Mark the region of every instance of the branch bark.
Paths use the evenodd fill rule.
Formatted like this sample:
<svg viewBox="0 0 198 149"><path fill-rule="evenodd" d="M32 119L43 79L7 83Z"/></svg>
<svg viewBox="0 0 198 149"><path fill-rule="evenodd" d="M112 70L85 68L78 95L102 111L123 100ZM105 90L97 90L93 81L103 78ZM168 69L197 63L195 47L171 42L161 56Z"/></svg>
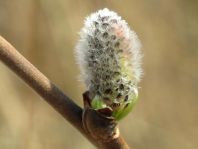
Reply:
<svg viewBox="0 0 198 149"><path fill-rule="evenodd" d="M111 138L106 141L99 139L95 137L85 129L82 118L83 110L83 109L76 104L68 97L55 85L44 75L26 59L8 42L2 37L0 35L0 60L6 65L13 71L23 80L46 101L57 111L76 128L86 137L97 147L103 149L127 149L129 148L127 144L123 138L118 134L115 138ZM101 116L98 113L93 110L90 110L88 115L91 116L86 119L86 121L96 119ZM90 121L92 127L87 129L99 130L98 129L98 122L94 121ZM104 119L100 119L100 124L104 123L107 119L105 117ZM107 129L107 127L101 125L99 129L103 130ZM100 134L95 134L95 136L96 136Z"/></svg>

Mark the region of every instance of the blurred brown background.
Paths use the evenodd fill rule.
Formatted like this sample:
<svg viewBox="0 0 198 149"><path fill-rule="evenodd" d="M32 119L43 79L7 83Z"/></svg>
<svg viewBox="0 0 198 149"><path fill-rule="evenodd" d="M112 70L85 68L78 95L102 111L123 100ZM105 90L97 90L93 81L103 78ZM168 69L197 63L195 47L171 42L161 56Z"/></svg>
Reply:
<svg viewBox="0 0 198 149"><path fill-rule="evenodd" d="M0 0L0 34L13 44L20 52L56 84L69 96L77 103L82 106L82 100L81 95L85 90L82 83L78 81L79 69L75 62L73 51L75 45L79 38L78 33L83 25L84 18L91 13L99 9L106 7L115 11L124 18L137 33L142 42L143 46L144 60L143 65L145 73L144 77L140 85L140 99L133 112L120 123L121 132L131 147L135 149L196 149L198 146L198 52L198 1L194 0L118 0L46 0ZM94 148L82 135L67 122L12 72L0 62L0 149L65 149L69 148L76 149L90 149Z"/></svg>

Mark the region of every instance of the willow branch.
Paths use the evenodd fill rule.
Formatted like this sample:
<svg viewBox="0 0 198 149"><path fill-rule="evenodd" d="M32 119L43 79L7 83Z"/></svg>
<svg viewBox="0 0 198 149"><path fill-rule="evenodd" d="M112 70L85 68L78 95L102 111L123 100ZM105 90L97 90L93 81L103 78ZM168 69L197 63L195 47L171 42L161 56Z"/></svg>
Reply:
<svg viewBox="0 0 198 149"><path fill-rule="evenodd" d="M83 128L81 126L81 117L82 109L78 106L58 89L53 83L51 83L49 79L45 76L36 68L26 59L10 44L4 39L0 36L0 59L13 71L23 80L31 87L41 96L52 106L65 118L71 123L82 132L83 132Z"/></svg>
<svg viewBox="0 0 198 149"><path fill-rule="evenodd" d="M44 75L26 59L8 42L3 38L0 35L0 60L6 65L13 71L23 80L46 101L57 111L76 128L86 137L96 146L100 148L107 149L126 149L129 147L128 146L122 137L120 136L107 142L104 142L100 140L93 138L90 134L86 132L83 126L82 120L82 116L83 110L68 97L55 85Z"/></svg>

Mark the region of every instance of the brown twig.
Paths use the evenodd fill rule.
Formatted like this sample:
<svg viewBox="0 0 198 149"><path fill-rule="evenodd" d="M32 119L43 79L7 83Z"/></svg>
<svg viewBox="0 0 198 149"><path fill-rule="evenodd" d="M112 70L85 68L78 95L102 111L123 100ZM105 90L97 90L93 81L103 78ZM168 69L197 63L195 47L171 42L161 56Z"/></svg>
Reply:
<svg viewBox="0 0 198 149"><path fill-rule="evenodd" d="M115 138L109 139L106 141L96 138L98 137L93 137L93 136L92 134L87 132L84 127L82 120L82 116L83 110L68 97L57 87L45 76L26 59L9 43L3 38L0 35L0 58L4 64L5 64L13 71L32 88L41 96L57 111L67 120L75 127L95 145L96 147L104 149L128 149L129 147L128 146L122 137L118 134ZM98 130L98 126L96 121L90 121L94 119L99 119L96 117L100 117L97 112L93 110L88 112L88 118L85 120L91 122L85 122L91 124L86 127L92 126L89 128L89 131L93 129L94 130ZM100 119L100 124L102 124L106 121L105 117L104 119ZM100 125L100 129L108 129L106 128L108 127ZM100 134L95 134L94 136L97 136Z"/></svg>

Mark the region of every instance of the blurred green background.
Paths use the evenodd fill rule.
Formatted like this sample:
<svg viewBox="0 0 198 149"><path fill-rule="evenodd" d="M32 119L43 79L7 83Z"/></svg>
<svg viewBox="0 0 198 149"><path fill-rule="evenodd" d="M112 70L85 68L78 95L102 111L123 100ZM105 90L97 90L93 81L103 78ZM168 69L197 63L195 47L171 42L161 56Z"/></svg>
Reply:
<svg viewBox="0 0 198 149"><path fill-rule="evenodd" d="M81 94L86 90L82 83L78 81L79 69L75 62L73 49L79 38L78 33L83 25L84 18L91 13L99 9L106 7L115 11L124 18L137 33L142 42L143 46L144 60L143 65L145 73L144 77L140 85L140 99L132 113L120 122L120 126L121 132L130 146L136 149L197 149L198 145L198 48L198 0L192 0L116 0L20 0L0 0L0 34L13 44L19 51L77 103L82 106L82 98ZM0 62L0 149L70 149L90 149L95 148L83 136L66 121L11 71Z"/></svg>

